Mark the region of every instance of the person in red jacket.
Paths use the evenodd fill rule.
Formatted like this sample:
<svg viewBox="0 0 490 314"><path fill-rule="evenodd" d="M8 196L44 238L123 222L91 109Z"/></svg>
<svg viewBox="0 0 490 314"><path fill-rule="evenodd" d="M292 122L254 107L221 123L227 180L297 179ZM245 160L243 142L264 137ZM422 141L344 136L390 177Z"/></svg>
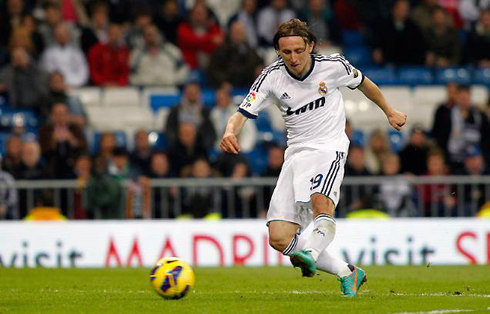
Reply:
<svg viewBox="0 0 490 314"><path fill-rule="evenodd" d="M178 35L178 44L183 54L185 60L191 69L205 69L213 52L223 41L223 35L220 27L216 24L210 21L206 6L198 2L190 11L188 21L185 21L180 24L177 31Z"/></svg>
<svg viewBox="0 0 490 314"><path fill-rule="evenodd" d="M122 29L120 25L116 24L112 24L108 31L108 42L105 44L100 42L90 49L88 57L90 72L90 76L93 83L98 86L125 86L128 84L129 68L129 49L123 44L122 37Z"/></svg>

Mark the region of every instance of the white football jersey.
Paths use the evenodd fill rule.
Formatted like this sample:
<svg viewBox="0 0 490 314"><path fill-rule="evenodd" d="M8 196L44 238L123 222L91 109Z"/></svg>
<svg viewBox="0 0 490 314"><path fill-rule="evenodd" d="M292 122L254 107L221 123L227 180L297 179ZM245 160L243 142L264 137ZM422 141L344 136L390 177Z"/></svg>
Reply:
<svg viewBox="0 0 490 314"><path fill-rule="evenodd" d="M364 80L363 74L352 66L344 57L338 54L328 56L322 55L312 55L312 65L308 73L300 79L289 72L283 61L279 60L264 69L255 81L248 94L239 107L238 111L248 118L253 119L257 118L259 112L272 102L263 100L269 97L274 97L285 121L287 133L287 143L289 148L298 147L326 148L347 153L349 141L345 133L345 113L343 101L339 88L345 86L351 89L357 88Z"/></svg>

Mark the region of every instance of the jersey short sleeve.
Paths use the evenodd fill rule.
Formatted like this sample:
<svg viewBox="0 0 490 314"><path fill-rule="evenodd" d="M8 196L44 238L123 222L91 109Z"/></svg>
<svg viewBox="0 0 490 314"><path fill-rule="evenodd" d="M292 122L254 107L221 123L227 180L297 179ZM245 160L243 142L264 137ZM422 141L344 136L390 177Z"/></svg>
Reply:
<svg viewBox="0 0 490 314"><path fill-rule="evenodd" d="M336 73L338 74L337 80L340 86L345 86L351 89L355 89L359 87L362 83L364 79L364 75L357 69L350 64L341 54L335 54L330 56L334 59L339 62L335 62L337 69Z"/></svg>
<svg viewBox="0 0 490 314"><path fill-rule="evenodd" d="M266 108L271 102L267 101L263 101L272 93L273 87L272 85L274 81L273 77L284 64L282 61L277 61L264 69L254 82L248 94L244 99L240 105L238 111L246 117L252 119L256 119L260 111Z"/></svg>

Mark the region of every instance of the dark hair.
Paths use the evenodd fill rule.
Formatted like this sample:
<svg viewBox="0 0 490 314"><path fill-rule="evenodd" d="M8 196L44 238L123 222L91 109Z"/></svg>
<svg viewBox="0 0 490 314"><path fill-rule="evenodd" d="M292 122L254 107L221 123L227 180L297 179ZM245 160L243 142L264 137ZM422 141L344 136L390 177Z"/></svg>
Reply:
<svg viewBox="0 0 490 314"><path fill-rule="evenodd" d="M275 49L279 51L279 39L283 37L287 37L296 36L302 37L305 43L310 44L317 42L317 38L308 27L307 23L295 18L281 24L278 29L273 39L273 44Z"/></svg>

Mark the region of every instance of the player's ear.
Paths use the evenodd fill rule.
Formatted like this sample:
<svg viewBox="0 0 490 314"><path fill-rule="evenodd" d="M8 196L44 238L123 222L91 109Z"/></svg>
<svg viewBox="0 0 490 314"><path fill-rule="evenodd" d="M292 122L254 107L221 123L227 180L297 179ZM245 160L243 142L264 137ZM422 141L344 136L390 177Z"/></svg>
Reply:
<svg viewBox="0 0 490 314"><path fill-rule="evenodd" d="M311 54L313 51L315 47L316 43L317 42L311 41L308 46L308 52Z"/></svg>

